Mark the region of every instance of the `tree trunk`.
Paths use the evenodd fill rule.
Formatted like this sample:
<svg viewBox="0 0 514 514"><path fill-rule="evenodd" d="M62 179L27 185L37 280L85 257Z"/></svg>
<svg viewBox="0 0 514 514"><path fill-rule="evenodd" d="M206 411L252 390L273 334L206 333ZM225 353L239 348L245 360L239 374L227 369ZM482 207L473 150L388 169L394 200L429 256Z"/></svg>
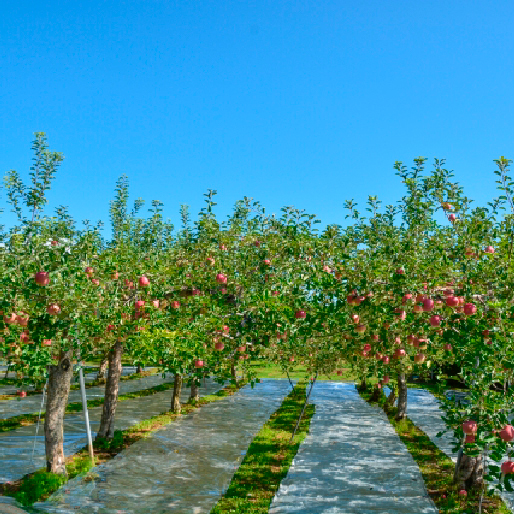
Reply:
<svg viewBox="0 0 514 514"><path fill-rule="evenodd" d="M7 368L5 372L4 379L7 379L8 377L8 376L10 365L9 361L7 364Z"/></svg>
<svg viewBox="0 0 514 514"><path fill-rule="evenodd" d="M112 438L114 434L114 420L117 404L119 380L121 374L122 366L121 362L122 348L122 344L117 341L109 351L109 372L105 389L103 409L100 423L100 427L96 437L99 438Z"/></svg>
<svg viewBox="0 0 514 514"><path fill-rule="evenodd" d="M232 361L231 366L231 377L237 381L236 373L235 369L235 365L234 361Z"/></svg>
<svg viewBox="0 0 514 514"><path fill-rule="evenodd" d="M138 364L136 370L137 371L134 373L139 374L142 372L142 368L140 364Z"/></svg>
<svg viewBox="0 0 514 514"><path fill-rule="evenodd" d="M175 373L174 378L174 382L173 395L172 399L171 406L172 411L176 414L180 414L181 412L180 396L181 392L183 378L181 374Z"/></svg>
<svg viewBox="0 0 514 514"><path fill-rule="evenodd" d="M102 358L96 378L96 380L100 381L105 379L105 374L107 369L108 361L108 354L107 354L102 357Z"/></svg>
<svg viewBox="0 0 514 514"><path fill-rule="evenodd" d="M371 396L370 401L374 402L378 402L381 396L382 392L382 390L375 386L375 387Z"/></svg>
<svg viewBox="0 0 514 514"><path fill-rule="evenodd" d="M404 372L398 373L398 410L395 418L397 421L406 418L407 396L407 391L406 376Z"/></svg>
<svg viewBox="0 0 514 514"><path fill-rule="evenodd" d="M189 401L192 402L192 401L197 402L199 401L199 387L198 380L195 376L191 385L191 389Z"/></svg>
<svg viewBox="0 0 514 514"><path fill-rule="evenodd" d="M61 474L66 474L63 445L63 428L64 412L67 404L70 387L70 383L73 371L72 361L72 350L68 350L62 355L61 359L57 365L50 365L50 371L46 404L46 409L44 425L45 441L46 465L46 471Z"/></svg>
<svg viewBox="0 0 514 514"><path fill-rule="evenodd" d="M460 461L454 475L455 481L458 485L459 490L464 489L468 491L471 490L480 490L483 484L483 476L484 472L483 459L481 454L475 457L469 456L463 453L462 453Z"/></svg>

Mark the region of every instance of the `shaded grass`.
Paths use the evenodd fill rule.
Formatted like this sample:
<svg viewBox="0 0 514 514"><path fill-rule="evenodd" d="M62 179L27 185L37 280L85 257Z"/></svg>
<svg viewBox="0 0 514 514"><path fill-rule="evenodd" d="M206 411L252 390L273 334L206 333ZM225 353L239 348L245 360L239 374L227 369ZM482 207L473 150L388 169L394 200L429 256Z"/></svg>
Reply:
<svg viewBox="0 0 514 514"><path fill-rule="evenodd" d="M464 498L458 495L457 485L453 483L454 462L435 445L424 432L407 417L399 422L395 418L398 409L393 407L385 411L391 424L418 465L425 482L426 488L430 497L434 502L440 513L450 514L473 513L478 512L479 493L474 491L468 491L468 495ZM482 514L510 514L511 512L498 496L489 496L483 495ZM371 401L372 388L368 387L365 391L359 390L359 394L369 403L377 405L384 408L387 399L383 393L377 402ZM441 387L437 385L434 389L440 392Z"/></svg>

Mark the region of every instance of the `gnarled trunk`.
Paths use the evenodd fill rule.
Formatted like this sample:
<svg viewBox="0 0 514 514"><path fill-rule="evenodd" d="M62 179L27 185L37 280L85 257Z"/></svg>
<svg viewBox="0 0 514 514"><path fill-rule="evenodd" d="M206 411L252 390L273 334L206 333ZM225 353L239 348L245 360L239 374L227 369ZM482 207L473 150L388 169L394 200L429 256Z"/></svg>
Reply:
<svg viewBox="0 0 514 514"><path fill-rule="evenodd" d="M181 392L182 384L183 379L181 374L175 373L174 378L174 382L173 395L172 399L171 406L172 411L176 414L180 414L181 412L180 396Z"/></svg>
<svg viewBox="0 0 514 514"><path fill-rule="evenodd" d="M390 393L384 406L384 410L387 412L392 408L396 400L396 395L395 390L393 386L391 386L391 388Z"/></svg>
<svg viewBox="0 0 514 514"><path fill-rule="evenodd" d="M402 372L398 374L398 410L395 419L398 420L404 419L406 417L407 397L407 390L406 377L405 373Z"/></svg>
<svg viewBox="0 0 514 514"><path fill-rule="evenodd" d="M232 361L231 366L231 378L233 378L236 382L237 383L236 371L235 370L235 365L234 361Z"/></svg>
<svg viewBox="0 0 514 514"><path fill-rule="evenodd" d="M102 358L96 378L96 380L101 381L99 380L104 380L107 368L108 362L108 354L107 354L102 357Z"/></svg>
<svg viewBox="0 0 514 514"><path fill-rule="evenodd" d="M141 374L143 370L141 365L139 363L136 368L136 372L134 373L138 374Z"/></svg>
<svg viewBox="0 0 514 514"><path fill-rule="evenodd" d="M199 400L199 380L195 376L191 385L191 389L189 401L192 402L190 401L198 402Z"/></svg>
<svg viewBox="0 0 514 514"><path fill-rule="evenodd" d="M112 438L114 434L114 421L117 404L119 380L122 368L121 358L122 354L122 346L120 342L116 342L109 352L109 373L105 389L103 409L100 423L100 427L96 437L99 438Z"/></svg>
<svg viewBox="0 0 514 514"><path fill-rule="evenodd" d="M458 484L458 489L473 490L480 490L483 485L484 466L483 462L482 453L475 457L466 455L460 450L459 460L458 460L454 474L454 482Z"/></svg>
<svg viewBox="0 0 514 514"><path fill-rule="evenodd" d="M63 422L65 409L67 404L70 387L70 383L73 371L72 360L72 350L67 350L62 356L58 364L49 366L50 370L46 403L46 409L44 425L46 461L46 471L61 474L66 474L63 445Z"/></svg>

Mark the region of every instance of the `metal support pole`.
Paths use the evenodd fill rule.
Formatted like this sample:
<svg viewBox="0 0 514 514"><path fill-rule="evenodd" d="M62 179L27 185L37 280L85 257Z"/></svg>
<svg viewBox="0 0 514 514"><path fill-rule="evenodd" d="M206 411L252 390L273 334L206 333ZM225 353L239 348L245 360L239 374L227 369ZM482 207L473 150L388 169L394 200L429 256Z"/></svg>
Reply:
<svg viewBox="0 0 514 514"><path fill-rule="evenodd" d="M92 465L94 466L94 456L92 440L88 414L86 393L85 388L85 384L82 367L82 361L80 360L78 364L79 366L79 375L80 385L82 400L83 411L84 415L87 435L89 455L91 460ZM77 351L78 355L80 353ZM77 356L80 358L80 355Z"/></svg>

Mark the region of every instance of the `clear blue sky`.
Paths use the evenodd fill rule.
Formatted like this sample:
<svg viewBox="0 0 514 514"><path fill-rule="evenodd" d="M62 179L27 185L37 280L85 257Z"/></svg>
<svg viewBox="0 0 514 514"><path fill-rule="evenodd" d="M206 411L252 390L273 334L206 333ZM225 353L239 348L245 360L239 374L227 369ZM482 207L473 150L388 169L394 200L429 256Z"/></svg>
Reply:
<svg viewBox="0 0 514 514"><path fill-rule="evenodd" d="M16 168L28 184L34 131L45 131L50 149L66 156L56 174L44 213L53 216L58 205L66 205L81 229L83 219L105 222L103 235L110 239L109 201L114 198L116 181L121 174L129 176L130 208L139 196L147 202L141 212L145 217L153 199L164 202L163 216L180 229L179 205L189 204L192 221L197 219L208 188L217 189L217 218L224 221L238 199L254 197L272 214L287 204L319 216L319 229L334 223L345 226L344 200L354 198L363 212L368 195L378 195L383 205L394 204L406 193L392 166L397 159L410 169L417 155L427 157L425 175L433 169L434 157L446 159L445 168L453 170L466 195L481 207L497 196L494 158L514 158L514 46L512 1L323 1L285 2L280 0L252 2L217 1L35 2L3 2L0 24L0 175ZM9 230L17 221L0 190L1 221Z"/></svg>

